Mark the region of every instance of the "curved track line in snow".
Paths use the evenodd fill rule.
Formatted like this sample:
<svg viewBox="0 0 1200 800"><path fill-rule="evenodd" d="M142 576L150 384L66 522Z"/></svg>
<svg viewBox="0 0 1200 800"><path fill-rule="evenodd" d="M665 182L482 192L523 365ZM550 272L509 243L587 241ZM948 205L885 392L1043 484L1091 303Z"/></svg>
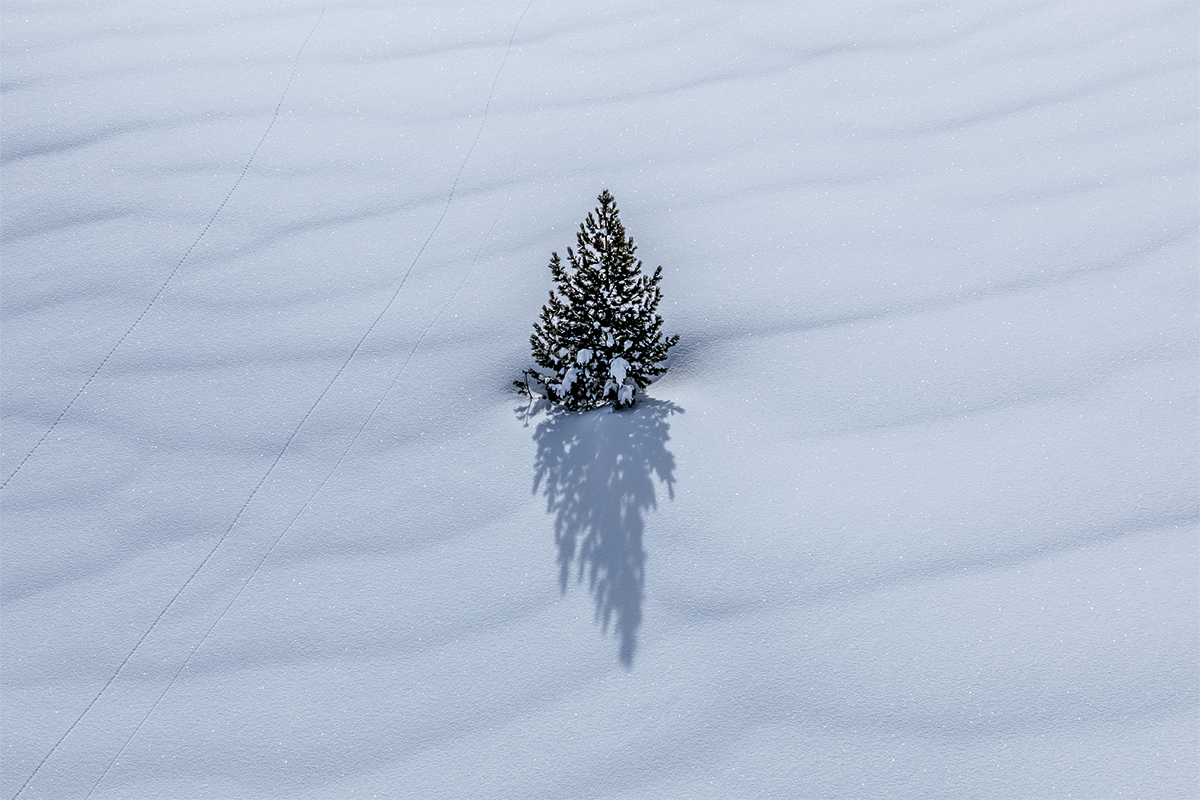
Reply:
<svg viewBox="0 0 1200 800"><path fill-rule="evenodd" d="M300 58L304 49L322 20L326 7L324 1L317 20L302 43L294 59L292 70L269 123L237 179L199 234L160 286L151 300L125 332L117 341L47 430L0 485L0 490L4 489L56 428L122 344L135 329L163 295L167 286L179 271L184 263L211 227L246 175L257 153L262 146L278 118L282 105L297 72Z"/></svg>
<svg viewBox="0 0 1200 800"><path fill-rule="evenodd" d="M216 219L244 177L278 117L283 102L297 71L301 54L322 20L327 6L323 2L318 18L299 48L295 57L292 70L271 120L238 178L204 228L159 288L158 292L134 322L120 338L48 430L0 486L2 490L56 427L120 346L163 294L167 286ZM180 595L214 554L237 521L235 516L235 520L154 620L96 695L64 732L14 794L13 800L21 795L48 760L104 694ZM298 430L298 426L276 459L277 464ZM253 497L253 492L237 514L238 518ZM275 463L255 488L255 493L274 467Z"/></svg>
<svg viewBox="0 0 1200 800"><path fill-rule="evenodd" d="M477 250L471 264L454 292L415 343L393 380L364 420L338 460L272 543L256 564L250 575L244 580L241 587L191 650L188 656L172 676L171 679L92 787L85 799L90 797L152 715L196 654L259 572L265 562L341 466L361 435L398 382L422 342L465 285L478 260L483 248L506 210L511 196L511 192Z"/></svg>
<svg viewBox="0 0 1200 800"><path fill-rule="evenodd" d="M501 209L478 247L470 265L455 290L415 342L397 374L365 419L335 464L265 552L233 597L195 645L156 700L127 738L88 792L89 799L177 681L192 659L259 572L263 564L344 462L368 425L397 384L420 345L465 285L478 261L483 249L505 212L511 197L511 179L510 190ZM236 525L240 517L282 458L294 438L351 361L371 333L397 299L403 286L446 215L458 184L473 151L481 137L499 78L507 62L517 31L534 0L530 0L518 19L508 42L505 54L493 80L477 134L455 178L441 215L382 311L378 314L337 372L289 437L269 469L253 490L229 526L205 558L158 616L102 690L102 694L181 593L217 550Z"/></svg>

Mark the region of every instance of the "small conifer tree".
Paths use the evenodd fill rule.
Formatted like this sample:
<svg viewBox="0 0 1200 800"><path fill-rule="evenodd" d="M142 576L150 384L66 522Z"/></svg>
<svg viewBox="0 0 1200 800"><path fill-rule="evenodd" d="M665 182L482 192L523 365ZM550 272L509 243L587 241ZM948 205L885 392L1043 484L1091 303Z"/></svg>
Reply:
<svg viewBox="0 0 1200 800"><path fill-rule="evenodd" d="M524 380L513 381L526 394L539 393L571 410L585 410L611 404L619 410L634 405L638 391L664 372L669 348L677 344L679 336L662 336L663 318L656 312L661 299L661 265L650 277L642 273L642 262L634 257L636 246L626 234L612 196L606 189L598 196L599 206L588 216L577 234L577 251L568 246L565 265L555 251L549 265L555 285L529 340L537 369L524 371Z"/></svg>

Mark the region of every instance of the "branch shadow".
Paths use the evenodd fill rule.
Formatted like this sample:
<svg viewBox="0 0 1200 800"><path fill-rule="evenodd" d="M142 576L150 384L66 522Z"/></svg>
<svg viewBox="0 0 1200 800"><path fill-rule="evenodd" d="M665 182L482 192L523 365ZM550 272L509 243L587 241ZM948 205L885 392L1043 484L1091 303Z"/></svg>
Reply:
<svg viewBox="0 0 1200 800"><path fill-rule="evenodd" d="M532 435L537 446L532 493L545 495L548 513L553 514L560 590L564 595L573 576L578 584L586 578L595 603L595 618L606 635L610 629L619 642L619 659L626 668L631 668L636 648L636 636L642 620L646 554L643 544L645 514L658 506L654 478L665 485L670 499L674 499L674 455L665 448L669 437L668 417L685 411L672 403L644 398L632 408L618 412L605 408L583 413L565 411L540 400L517 411L528 427L529 420L545 413Z"/></svg>

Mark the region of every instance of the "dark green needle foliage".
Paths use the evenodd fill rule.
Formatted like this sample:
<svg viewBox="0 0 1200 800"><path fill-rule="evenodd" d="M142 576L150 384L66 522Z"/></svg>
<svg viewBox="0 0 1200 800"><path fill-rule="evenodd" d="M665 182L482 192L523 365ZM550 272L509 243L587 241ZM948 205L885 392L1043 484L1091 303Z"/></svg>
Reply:
<svg viewBox="0 0 1200 800"><path fill-rule="evenodd" d="M664 371L669 348L677 343L679 337L662 335L663 318L656 312L661 299L661 266L649 277L642 272L642 262L635 257L636 246L624 231L613 196L605 189L598 197L600 205L588 215L577 234L577 250L568 247L566 264L555 251L549 265L555 285L530 338L535 369L524 371L524 380L513 381L527 395L541 395L571 410L585 410L611 404L618 410L635 404L638 392Z"/></svg>

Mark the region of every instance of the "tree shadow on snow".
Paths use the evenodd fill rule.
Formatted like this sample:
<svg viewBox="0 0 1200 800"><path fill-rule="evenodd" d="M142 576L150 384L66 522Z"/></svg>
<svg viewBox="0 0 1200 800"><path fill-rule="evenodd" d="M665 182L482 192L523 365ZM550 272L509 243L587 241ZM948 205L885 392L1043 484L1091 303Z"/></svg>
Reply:
<svg viewBox="0 0 1200 800"><path fill-rule="evenodd" d="M619 658L624 666L631 668L636 647L636 635L642 619L646 553L642 542L646 512L656 507L655 477L666 486L670 499L674 497L674 457L665 447L669 439L667 417L685 410L671 403L643 398L633 408L614 413L609 407L585 413L562 411L541 400L517 412L525 422L544 413L532 436L537 446L533 492L546 496L548 513L553 514L560 589L564 594L573 575L577 583L586 578L595 603L595 617L606 634L610 629L619 641Z"/></svg>

